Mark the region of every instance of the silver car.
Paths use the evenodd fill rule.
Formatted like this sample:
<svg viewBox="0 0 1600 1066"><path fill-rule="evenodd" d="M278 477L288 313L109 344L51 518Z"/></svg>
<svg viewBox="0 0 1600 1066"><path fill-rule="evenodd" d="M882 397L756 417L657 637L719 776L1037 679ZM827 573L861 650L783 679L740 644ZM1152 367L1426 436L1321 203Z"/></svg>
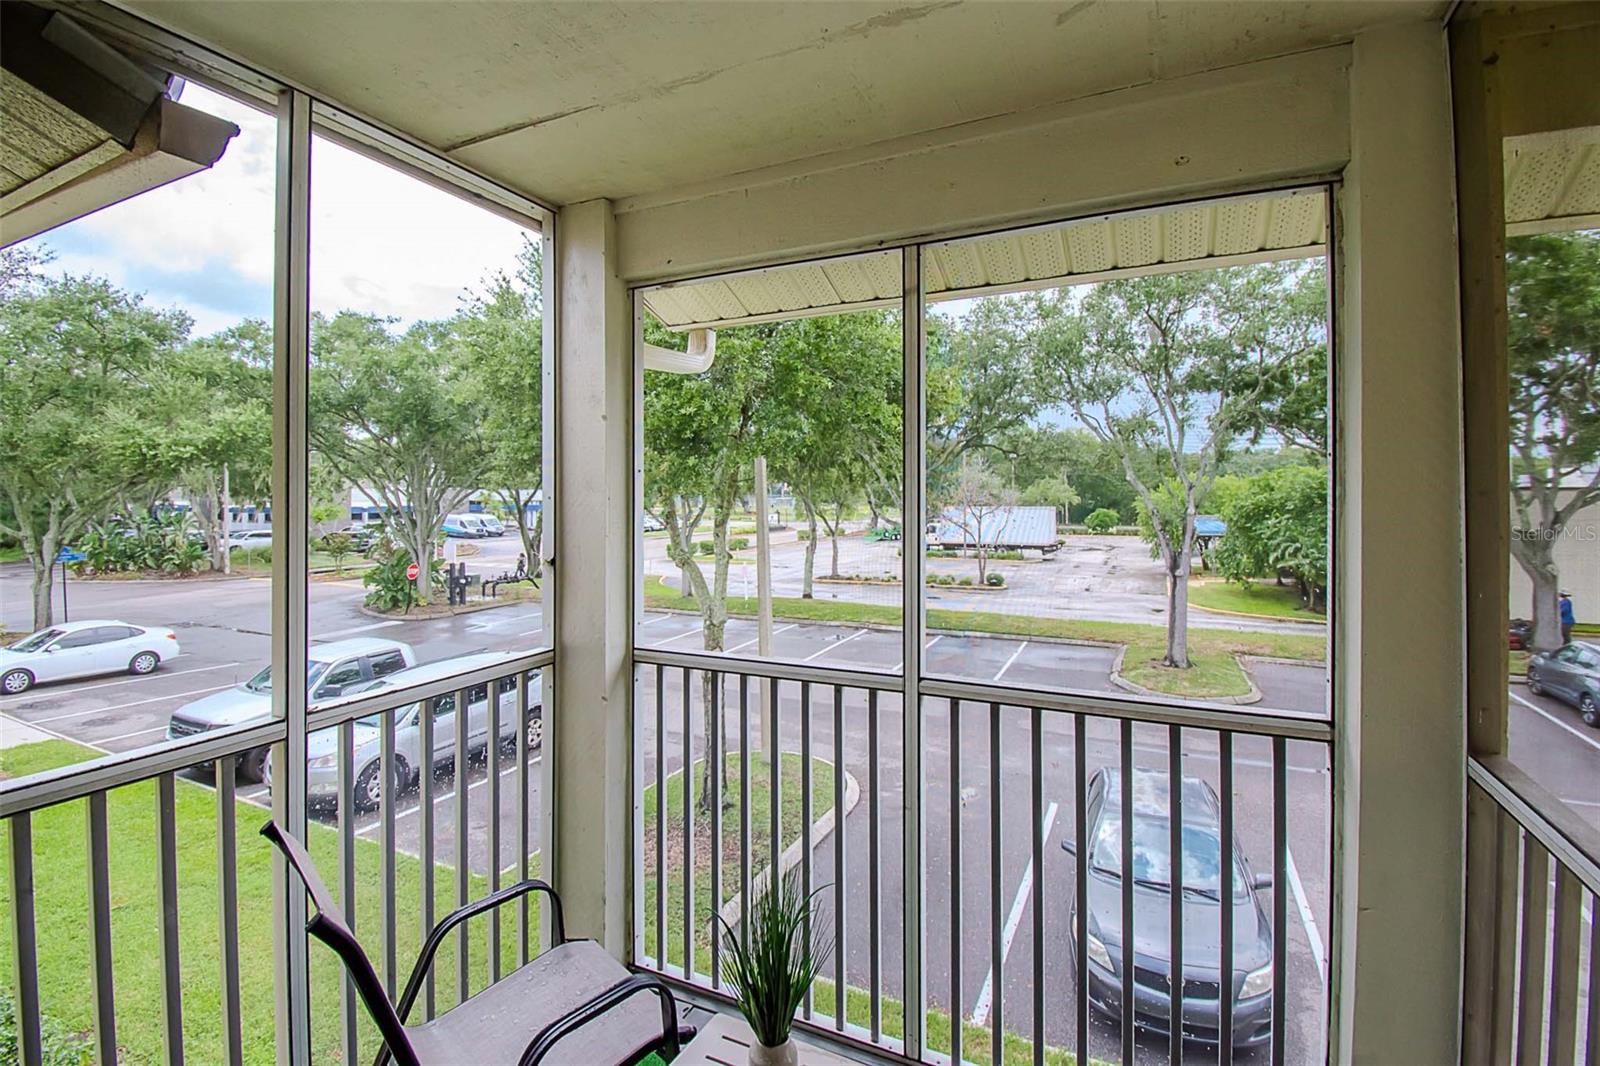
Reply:
<svg viewBox="0 0 1600 1066"><path fill-rule="evenodd" d="M415 651L406 643L378 638L353 638L311 646L308 652L307 693L311 708L359 691L388 676L416 665ZM240 685L207 696L178 708L170 717L166 735L168 739L177 739L228 726L267 721L271 714L272 674L269 665ZM268 750L262 747L239 757L240 776L246 780L260 780Z"/></svg>
<svg viewBox="0 0 1600 1066"><path fill-rule="evenodd" d="M395 714L395 789L397 793L416 784L422 763L420 723L425 704L433 722L433 759L435 766L452 764L455 756L456 693L448 693L389 712ZM381 800L381 713L354 722L353 799L356 811L376 810ZM335 806L338 802L338 728L322 728L308 735L307 798ZM364 696L381 689L415 686L477 670L505 661L503 654L481 653L431 663L393 674L361 690ZM479 684L467 693L469 754L488 748L488 685ZM517 733L516 680L513 675L493 682L499 710L499 733L501 744L514 744ZM537 748L542 741L541 679L537 670L528 674L526 706L529 748ZM270 757L265 767L266 781L271 782Z"/></svg>

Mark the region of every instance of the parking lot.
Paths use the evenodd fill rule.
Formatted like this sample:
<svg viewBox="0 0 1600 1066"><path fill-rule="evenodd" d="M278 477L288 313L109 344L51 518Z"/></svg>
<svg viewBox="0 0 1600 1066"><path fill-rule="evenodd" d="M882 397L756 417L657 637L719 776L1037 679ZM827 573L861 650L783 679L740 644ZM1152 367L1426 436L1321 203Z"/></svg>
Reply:
<svg viewBox="0 0 1600 1066"><path fill-rule="evenodd" d="M930 1001L947 1010L954 1000L953 973L960 972L960 1009L970 1017L988 1017L998 1001L1009 1030L1030 1032L1033 953L1044 953L1048 1040L1073 1043L1068 929L1073 859L1060 847L1073 813L1075 741L1070 716L1046 715L1042 722L1044 866L1032 869L1029 712L1002 707L999 724L1000 842L991 848L991 712L988 705L965 705L955 734L945 700L929 700L923 723L926 957ZM22 722L105 752L125 751L161 741L169 714L190 701L240 683L256 672L268 656L269 583L258 578L180 582L78 582L72 587L73 618L104 617L176 628L183 654L147 678L116 675L46 686L0 700L0 722ZM1326 997L1330 776L1323 748L1295 743L1289 750L1287 810L1293 875L1270 891L1288 891L1291 1050L1318 1047ZM319 643L356 635L405 640L425 663L480 651L528 650L540 637L540 606L529 602L435 620L376 619L361 612L358 580L315 581L310 588L313 639ZM945 632L927 638L927 670L1019 687L1060 687L1110 694L1115 648ZM1600 825L1600 731L1586 729L1571 708L1512 686L1511 756L1586 817ZM843 882L848 936L841 952L851 984L866 985L871 954L867 911L871 804L865 694L851 689L845 703L844 768L861 787L861 799L844 820L846 866L838 876L832 838L814 841L814 883ZM901 713L897 696L880 700L878 819L881 964L886 995L900 991ZM904 653L897 630L779 621L773 631L773 656L816 665L896 670ZM515 765L501 755L501 810L488 808L488 760L477 758L468 770L468 857L474 871L516 862ZM1241 848L1255 870L1270 871L1271 813L1270 753L1264 741L1240 737L1234 751L1236 817ZM1248 665L1266 707L1316 714L1327 705L1322 666L1254 662ZM649 611L641 620L640 643L684 651L699 648L699 617ZM1184 772L1220 786L1217 736L1189 729L1184 738ZM454 781L446 771L435 787L434 854L447 863L454 857ZM26 628L26 574L19 567L0 567L0 600L8 628ZM638 725L647 781L654 778L654 669L641 669ZM1090 719L1085 735L1087 768L1116 765L1120 750L1116 723ZM1135 765L1161 770L1168 761L1165 727L1137 726L1134 738ZM812 739L816 756L833 759L831 695L814 688ZM415 792L404 796L396 816L396 846L417 854L421 816ZM782 742L788 751L800 748L800 686L782 685ZM755 623L737 618L729 623L724 646L734 655L756 654ZM664 739L669 773L684 762L681 714L668 713ZM540 773L529 767L530 851L539 849ZM1090 1048L1111 1055L1117 1042L1114 1024L1095 1023ZM997 908L1002 921L1002 973L992 974L990 924ZM1033 941L1031 909L1036 892L1045 910L1045 942ZM726 704L725 735L738 736L737 700ZM488 825L500 822L501 855L488 855ZM677 709L678 672L668 671L667 707ZM949 755L959 747L964 765L953 791ZM363 814L357 832L377 836L377 817ZM244 799L265 804L264 786L241 788ZM1159 1039L1142 1050L1153 1059L1165 1054ZM692 752L704 751L696 714ZM950 910L959 884L960 915ZM821 897L831 916L832 892Z"/></svg>

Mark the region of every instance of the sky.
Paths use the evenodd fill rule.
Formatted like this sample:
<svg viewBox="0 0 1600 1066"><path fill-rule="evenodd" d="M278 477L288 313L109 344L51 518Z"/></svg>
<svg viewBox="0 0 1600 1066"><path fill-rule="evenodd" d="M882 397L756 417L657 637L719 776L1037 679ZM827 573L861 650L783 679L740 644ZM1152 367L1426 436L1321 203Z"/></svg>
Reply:
<svg viewBox="0 0 1600 1066"><path fill-rule="evenodd" d="M102 276L158 306L180 308L193 317L195 337L219 331L247 317L272 318L275 139L274 117L190 82L180 101L233 122L241 130L214 167L35 237L27 245L51 249L55 256L46 273ZM453 314L464 291L479 288L495 271L512 269L525 231L512 222L329 141L316 138L312 154L310 297L313 311L359 310L397 319L400 326Z"/></svg>

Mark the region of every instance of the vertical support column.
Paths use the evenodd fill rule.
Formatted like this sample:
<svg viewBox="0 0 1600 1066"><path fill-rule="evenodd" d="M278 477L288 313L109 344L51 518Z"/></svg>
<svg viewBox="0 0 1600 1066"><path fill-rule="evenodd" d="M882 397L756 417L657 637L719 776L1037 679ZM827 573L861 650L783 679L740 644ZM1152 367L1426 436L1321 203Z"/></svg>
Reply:
<svg viewBox="0 0 1600 1066"><path fill-rule="evenodd" d="M276 536L272 571L271 662L273 671L272 714L287 723L287 739L274 753L273 818L285 832L305 840L306 695L307 627L306 569L307 535L307 381L309 362L309 218L311 131L310 98L292 90L280 94L278 107L275 246L272 506ZM277 1052L279 1063L310 1063L306 896L280 856L274 855L275 939Z"/></svg>
<svg viewBox="0 0 1600 1066"><path fill-rule="evenodd" d="M559 539L555 523L558 473L560 400L557 343L561 330L560 286L557 274L556 234L559 220L548 212L542 217L540 237L542 272L541 388L543 397L541 466L540 541L535 547L540 562L528 561L542 576L541 647L554 647L561 599L553 566ZM551 843L556 837L557 802L555 758L541 758L538 765L540 808L537 814L540 864L537 875L555 884L557 852ZM541 751L553 753L562 733L557 699L561 679L554 661L541 672ZM524 870L529 868L527 765L527 723L524 715L517 732L522 741L519 751L519 862ZM536 904L540 918L538 951L550 947L553 918L548 896L540 893ZM519 950L535 948L524 939ZM525 679L519 682L519 694L527 684ZM518 702L519 715L526 702ZM526 916L526 903L518 914Z"/></svg>
<svg viewBox="0 0 1600 1066"><path fill-rule="evenodd" d="M616 271L615 224L610 202L597 200L567 207L557 221L554 262L560 330L555 340L557 407L555 507L552 513L561 554L546 561L556 595L555 648L561 681L553 708L560 727L544 739L554 805L552 843L559 860L552 873L567 908L566 920L570 935L592 937L621 959L629 951L630 723L631 634L629 627L633 448L631 322L628 294Z"/></svg>
<svg viewBox="0 0 1600 1066"><path fill-rule="evenodd" d="M1419 22L1365 31L1355 39L1351 77L1352 160L1340 195L1343 212L1337 414L1339 455L1336 632L1335 862L1331 1048L1333 1062L1452 1062L1458 1059L1463 886L1464 753L1462 479L1457 271L1449 82L1443 31L1436 24ZM1405 973L1430 975L1426 982L1399 979ZM1396 590L1404 590L1405 610L1395 610ZM1404 457L1404 476L1395 476L1395 457Z"/></svg>
<svg viewBox="0 0 1600 1066"><path fill-rule="evenodd" d="M919 1059L924 1052L926 1009L923 910L924 905L922 726L920 687L924 657L924 448L923 441L924 363L924 302L922 298L921 247L913 246L902 249L903 423L902 549L903 559L903 692L902 715L903 937L904 1051L908 1058Z"/></svg>

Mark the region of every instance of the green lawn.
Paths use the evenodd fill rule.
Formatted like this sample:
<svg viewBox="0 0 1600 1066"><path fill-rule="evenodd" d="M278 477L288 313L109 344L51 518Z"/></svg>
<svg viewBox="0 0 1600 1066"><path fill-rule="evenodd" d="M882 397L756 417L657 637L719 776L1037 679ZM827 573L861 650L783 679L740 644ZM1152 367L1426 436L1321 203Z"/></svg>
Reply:
<svg viewBox="0 0 1600 1066"><path fill-rule="evenodd" d="M683 776L676 770L667 777L667 849L666 956L671 965L683 965ZM696 802L694 873L695 905L695 964L703 970L709 970L709 947L713 924L710 879L712 837L709 816L700 809L704 759L695 760L691 793ZM755 751L750 774L752 879L767 869L770 860L771 818L770 763ZM724 903L740 890L739 832L740 828L740 756L735 753L726 756L729 803L723 807L722 892ZM645 837L644 870L645 932L644 943L648 952L655 953L657 887L655 826L657 799L654 782L644 789L643 802ZM782 753L783 790L779 832L785 848L801 837L801 755ZM813 759L813 821L833 808L833 768L830 762Z"/></svg>
<svg viewBox="0 0 1600 1066"><path fill-rule="evenodd" d="M8 563L21 562L25 557L21 546L0 546L0 563Z"/></svg>
<svg viewBox="0 0 1600 1066"><path fill-rule="evenodd" d="M1326 622L1326 616L1303 609L1297 588L1288 585L1280 586L1268 581L1256 582L1247 587L1217 579L1198 579L1190 581L1189 599L1192 606L1230 612L1277 618L1285 618L1315 622Z"/></svg>
<svg viewBox="0 0 1600 1066"><path fill-rule="evenodd" d="M147 782L116 789L109 797L113 941L119 1043L124 1063L161 1062L159 929L155 887L156 789ZM88 1031L93 1024L88 941L84 802L76 801L34 813L33 826L41 996L46 1015L68 1031ZM185 1048L191 1062L221 1061L215 796L211 790L181 779L177 787L177 835ZM257 832L268 812L243 802L237 804L240 974L246 1062L266 1064L275 1062L270 846ZM341 967L329 949L312 942L313 1052L320 1061L344 1061L339 1044ZM356 927L381 973L381 847L358 837ZM396 856L398 986L404 982L420 944L420 862L404 855ZM5 773L20 776L94 757L94 752L66 742L48 741L7 750ZM312 826L309 849L327 881L337 882L337 833L329 827ZM481 918L469 924L471 992L487 984L488 923ZM437 992L440 1010L455 1002L454 937L439 952ZM454 908L454 879L447 867L437 866L435 877L435 920ZM516 963L516 908L502 908L502 967ZM0 984L11 986L10 922L0 924ZM363 1061L375 1054L374 1031L360 1009ZM487 878L472 876L469 889L473 898L488 894ZM0 838L0 869L9 866L8 838ZM0 880L0 912L10 908L7 885Z"/></svg>
<svg viewBox="0 0 1600 1066"><path fill-rule="evenodd" d="M1048 618L1017 614L930 609L927 613L928 631L966 631L1025 638L1048 637L1120 644L1127 646L1122 672L1128 680L1158 692L1196 698L1214 698L1248 693L1249 683L1234 656L1247 655L1320 661L1326 656L1326 640L1320 635L1246 632L1190 627L1189 640L1192 669L1179 671L1160 665L1165 651L1165 627L1144 624ZM774 597L773 614L789 621L900 625L901 610L898 606ZM696 611L694 599L680 596L656 576L646 577L645 599L647 607ZM729 615L751 617L757 612L754 598L729 596Z"/></svg>

